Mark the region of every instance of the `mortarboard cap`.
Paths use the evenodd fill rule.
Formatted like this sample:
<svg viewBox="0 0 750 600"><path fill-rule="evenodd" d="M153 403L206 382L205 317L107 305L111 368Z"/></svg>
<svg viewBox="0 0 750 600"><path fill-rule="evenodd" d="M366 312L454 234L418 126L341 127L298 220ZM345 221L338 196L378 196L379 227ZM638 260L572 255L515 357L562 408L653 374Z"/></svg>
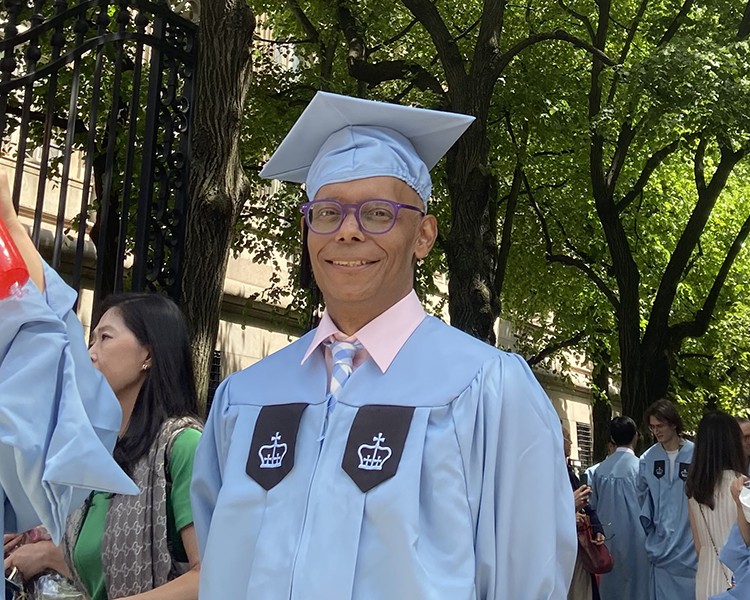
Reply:
<svg viewBox="0 0 750 600"><path fill-rule="evenodd" d="M300 183L305 182L307 195L312 200L323 185L377 176L391 176L400 179L415 189L426 205L432 188L429 172L474 120L472 116L361 99L324 92L318 92L260 173L262 177Z"/></svg>

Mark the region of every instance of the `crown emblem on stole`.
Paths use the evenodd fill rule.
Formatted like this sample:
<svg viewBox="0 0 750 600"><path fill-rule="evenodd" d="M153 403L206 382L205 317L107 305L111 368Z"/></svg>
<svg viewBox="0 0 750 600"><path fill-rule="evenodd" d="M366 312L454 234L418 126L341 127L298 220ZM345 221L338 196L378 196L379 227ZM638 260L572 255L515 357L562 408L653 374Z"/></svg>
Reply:
<svg viewBox="0 0 750 600"><path fill-rule="evenodd" d="M281 467L285 455L287 451L287 443L280 443L281 439L280 433L276 431L276 434L270 437L272 444L261 446L258 452L260 459L260 468L274 469Z"/></svg>
<svg viewBox="0 0 750 600"><path fill-rule="evenodd" d="M358 468L369 471L382 470L384 464L392 456L392 451L390 447L381 445L385 440L382 433L372 438L375 443L372 445L362 444L358 449L358 453L360 461Z"/></svg>

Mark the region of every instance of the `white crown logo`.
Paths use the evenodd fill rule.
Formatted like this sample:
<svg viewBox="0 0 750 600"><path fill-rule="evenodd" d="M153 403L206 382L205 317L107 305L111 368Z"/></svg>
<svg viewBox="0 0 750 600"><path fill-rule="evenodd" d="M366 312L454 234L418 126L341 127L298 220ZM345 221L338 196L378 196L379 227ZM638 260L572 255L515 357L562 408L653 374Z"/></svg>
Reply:
<svg viewBox="0 0 750 600"><path fill-rule="evenodd" d="M360 460L358 468L364 470L370 471L377 470L382 470L385 463L392 455L392 449L386 446L381 446L381 442L386 441L381 432L377 436L373 437L374 445L369 445L363 444L358 449L358 453Z"/></svg>
<svg viewBox="0 0 750 600"><path fill-rule="evenodd" d="M276 434L271 437L272 444L261 446L258 452L260 459L260 468L274 469L282 466L283 459L287 451L287 443L279 443L281 440L280 432L276 432Z"/></svg>
<svg viewBox="0 0 750 600"><path fill-rule="evenodd" d="M656 474L658 475L662 475L664 473L664 469L661 467L657 467L656 470Z"/></svg>

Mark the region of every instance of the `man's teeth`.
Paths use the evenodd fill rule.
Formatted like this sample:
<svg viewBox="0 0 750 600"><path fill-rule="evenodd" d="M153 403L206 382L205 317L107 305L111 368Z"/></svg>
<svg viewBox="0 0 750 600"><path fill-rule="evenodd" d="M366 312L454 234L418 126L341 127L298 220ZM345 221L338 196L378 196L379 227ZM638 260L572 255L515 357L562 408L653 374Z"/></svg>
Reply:
<svg viewBox="0 0 750 600"><path fill-rule="evenodd" d="M362 266L368 263L362 260L358 261L340 261L332 260L332 264L339 266L344 266L351 267Z"/></svg>

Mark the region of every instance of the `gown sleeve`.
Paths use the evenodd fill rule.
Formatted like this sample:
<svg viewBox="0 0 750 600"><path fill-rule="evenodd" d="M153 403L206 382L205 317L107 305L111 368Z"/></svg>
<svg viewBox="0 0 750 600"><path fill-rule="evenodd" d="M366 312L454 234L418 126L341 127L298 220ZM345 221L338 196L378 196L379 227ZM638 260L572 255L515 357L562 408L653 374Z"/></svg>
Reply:
<svg viewBox="0 0 750 600"><path fill-rule="evenodd" d="M0 300L0 465L0 484L4 497L4 531L24 531L41 523L46 527L55 543L59 544L68 514L94 489L118 493L137 493L137 488L110 456L121 424L121 411L114 394L89 359L80 323L72 310L76 294L45 264L46 291L42 295L31 281L27 282L19 295Z"/></svg>
<svg viewBox="0 0 750 600"><path fill-rule="evenodd" d="M577 549L574 502L565 462L560 421L552 405L523 359L515 355L504 354L484 366L481 373L455 405L454 417L467 475L467 490L474 507L476 527L476 575L477 597L483 600L538 600L566 598L574 566Z"/></svg>
<svg viewBox="0 0 750 600"><path fill-rule="evenodd" d="M641 508L640 515L640 521L646 535L651 534L653 527L653 513L654 507L648 484L647 465L645 457L641 457L639 464L639 471L637 481L638 500Z"/></svg>
<svg viewBox="0 0 750 600"><path fill-rule="evenodd" d="M721 550L719 557L722 563L732 570L735 587L727 591L715 596L711 596L709 600L731 600L735 599L740 600L750 597L750 549L745 543L740 532L737 524L734 524L732 528L725 544Z"/></svg>
<svg viewBox="0 0 750 600"><path fill-rule="evenodd" d="M226 450L225 445L231 437L231 430L225 435L227 427L233 428L233 420L226 418L229 411L229 390L231 377L221 383L217 390L200 440L197 447L193 467L193 474L190 490L193 518L201 559L203 560L210 525L219 492L222 486Z"/></svg>

